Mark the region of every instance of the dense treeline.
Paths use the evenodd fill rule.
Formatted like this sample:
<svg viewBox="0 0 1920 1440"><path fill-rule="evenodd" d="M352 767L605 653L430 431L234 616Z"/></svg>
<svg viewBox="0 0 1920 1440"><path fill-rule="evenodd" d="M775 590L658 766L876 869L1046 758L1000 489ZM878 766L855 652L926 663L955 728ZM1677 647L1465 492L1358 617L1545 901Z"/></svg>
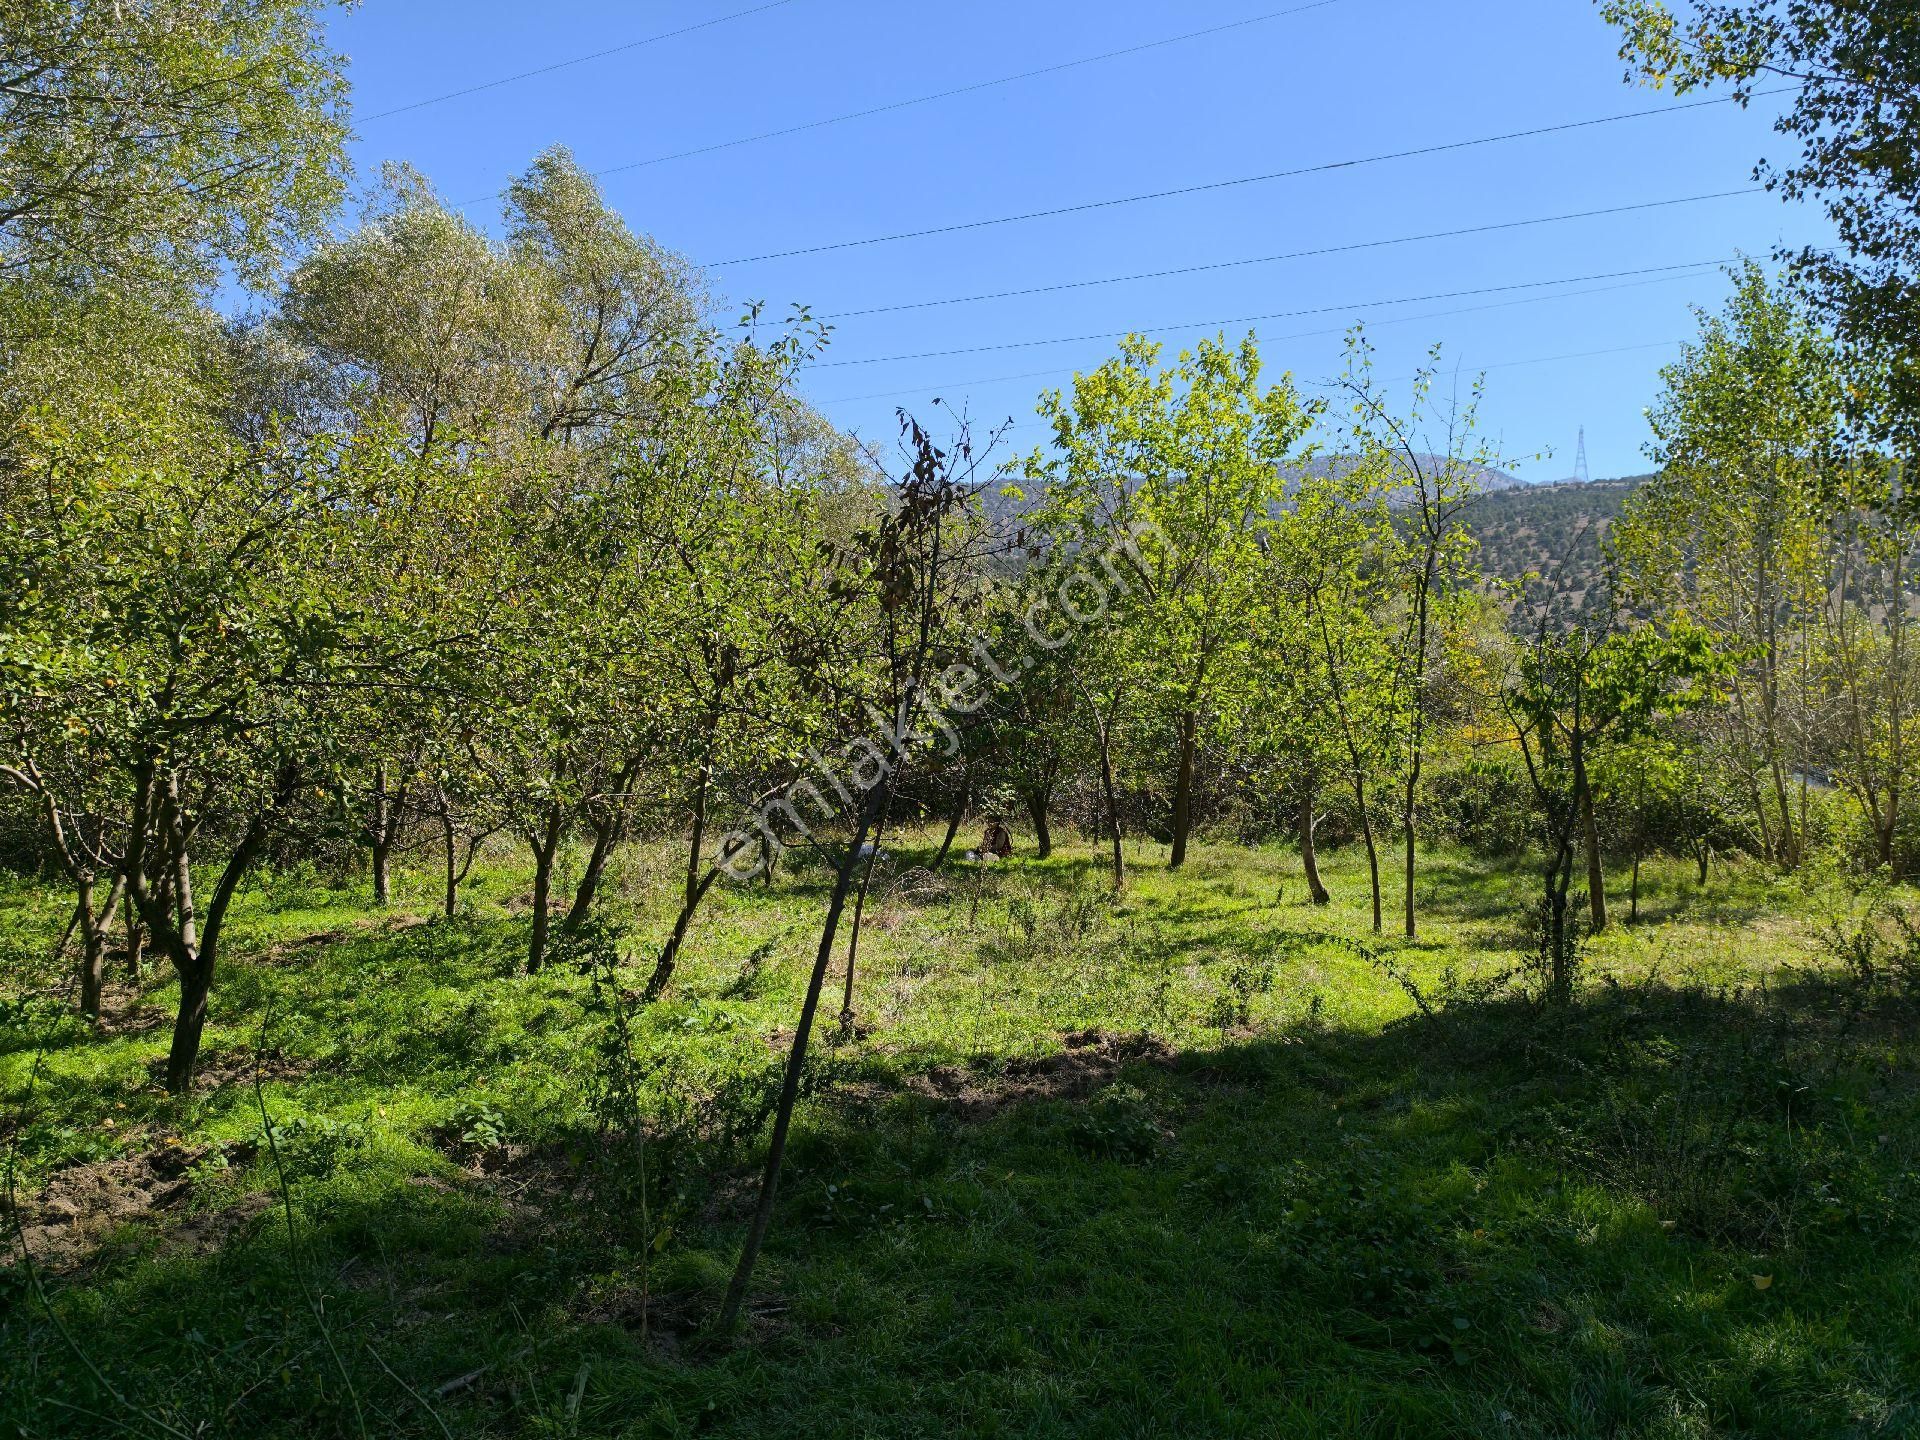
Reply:
<svg viewBox="0 0 1920 1440"><path fill-rule="evenodd" d="M897 457L863 451L799 400L794 381L829 335L804 312L721 325L696 268L625 224L563 149L543 153L507 190L498 242L449 211L419 174L391 168L354 228L323 236L345 184L343 86L308 2L195 7L148 35L97 5L3 5L7 204L1 212L0 776L34 827L27 851L72 886L76 1004L97 1013L114 932L129 969L164 962L180 979L167 1086L190 1085L230 904L255 865L292 849L363 856L382 903L396 856L436 848L448 914L480 846L516 843L532 860L525 968L586 931L609 856L636 831L684 841L683 906L649 963L648 997L668 988L693 915L716 882L770 877L784 849L810 847L832 867L805 1007L793 1033L760 1199L730 1313L766 1227L816 1008L845 931L844 1020L851 1021L866 878L891 826L1022 807L1042 848L1062 813L1100 835L1115 889L1126 885L1129 835L1163 834L1178 869L1200 824L1289 828L1317 902L1316 829L1365 847L1374 928L1418 933L1421 843L1442 830L1540 858L1542 980L1567 996L1583 929L1607 925L1608 870L1650 852L1741 848L1792 868L1824 846L1902 874L1914 864L1911 642L1913 354L1856 323L1837 340L1799 292L1745 265L1725 314L1706 315L1653 411L1659 472L1633 493L1576 596L1554 572L1489 588L1475 563L1476 476L1501 460L1475 432L1476 405L1436 399L1437 354L1401 400L1385 392L1359 334L1330 404L1263 376L1255 341L1211 340L1170 357L1140 337L1039 404L1052 435L1032 456L1007 456L994 435L903 418ZM223 272L254 286L255 310L235 320L210 307Z"/></svg>

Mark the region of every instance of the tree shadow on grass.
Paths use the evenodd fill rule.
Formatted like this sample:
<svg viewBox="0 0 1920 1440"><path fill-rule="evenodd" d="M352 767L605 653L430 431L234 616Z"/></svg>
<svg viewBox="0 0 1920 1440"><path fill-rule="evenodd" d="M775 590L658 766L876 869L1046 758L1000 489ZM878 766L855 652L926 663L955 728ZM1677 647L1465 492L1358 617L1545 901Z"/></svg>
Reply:
<svg viewBox="0 0 1920 1440"><path fill-rule="evenodd" d="M1441 1004L1373 1033L1300 1026L1187 1050L1093 1030L1063 1037L1057 1056L936 1066L908 1054L867 1053L809 1100L792 1149L751 1344L700 1347L686 1318L710 1312L737 1237L749 1153L682 1176L669 1241L641 1280L645 1234L585 1183L595 1135L557 1132L529 1170L301 1182L295 1200L308 1220L298 1264L267 1224L221 1253L134 1266L65 1292L62 1303L133 1395L231 1434L326 1434L313 1415L352 1420L303 1287L317 1291L360 1399L396 1434L537 1433L558 1413L580 1435L784 1433L1666 1435L1678 1424L1750 1433L1839 1434L1867 1413L1889 1434L1916 1418L1910 1295L1920 1129L1911 1053L1915 1007L1905 996L1812 976L1764 989L1596 985L1563 1010L1508 996ZM19 1309L10 1321L9 1401L33 1434L89 1433L47 1399L111 1404L38 1323Z"/></svg>

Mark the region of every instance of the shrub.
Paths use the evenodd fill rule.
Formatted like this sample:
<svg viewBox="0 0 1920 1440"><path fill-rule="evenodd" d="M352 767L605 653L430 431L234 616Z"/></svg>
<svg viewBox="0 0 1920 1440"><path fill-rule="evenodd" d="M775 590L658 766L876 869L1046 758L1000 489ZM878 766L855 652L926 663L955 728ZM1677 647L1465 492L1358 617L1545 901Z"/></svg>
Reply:
<svg viewBox="0 0 1920 1440"><path fill-rule="evenodd" d="M1534 800L1524 776L1506 763L1475 759L1455 768L1436 773L1427 787L1425 807L1430 832L1481 854L1502 855L1520 851L1533 842Z"/></svg>
<svg viewBox="0 0 1920 1440"><path fill-rule="evenodd" d="M262 1130L259 1144L261 1151L274 1157L287 1178L307 1178L324 1176L333 1172L344 1157L364 1147L368 1140L367 1128L357 1123L316 1115L296 1115L286 1119L270 1121Z"/></svg>

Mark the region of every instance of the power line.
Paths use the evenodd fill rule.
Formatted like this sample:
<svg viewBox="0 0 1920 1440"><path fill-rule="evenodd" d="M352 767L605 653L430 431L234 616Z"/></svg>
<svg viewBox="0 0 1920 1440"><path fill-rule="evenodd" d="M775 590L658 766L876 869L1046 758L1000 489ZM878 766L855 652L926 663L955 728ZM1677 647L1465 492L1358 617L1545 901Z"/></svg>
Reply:
<svg viewBox="0 0 1920 1440"><path fill-rule="evenodd" d="M1689 278L1691 270L1655 278L1626 281L1621 283L1531 296L1519 299L1391 318L1372 323L1380 326L1411 323L1609 292ZM991 377L981 377L965 381L923 384L881 392L822 398L813 403L821 405L843 404L960 389L1061 375L1063 366L1053 365L1041 369ZM1340 326L1266 337L1267 343L1272 343L1342 334L1350 327Z"/></svg>
<svg viewBox="0 0 1920 1440"><path fill-rule="evenodd" d="M1050 75L1250 27L1340 3L1345 0L1314 0L1308 3L1058 63L893 102L612 166L591 172L597 178L794 135Z"/></svg>
<svg viewBox="0 0 1920 1440"><path fill-rule="evenodd" d="M1659 341L1543 357L1535 357L1525 360L1501 362L1475 367L1476 373L1507 368L1517 368L1536 364L1553 363L1570 360L1592 358L1669 347L1686 343L1685 337Z"/></svg>
<svg viewBox="0 0 1920 1440"><path fill-rule="evenodd" d="M1597 127L1635 119L1676 114L1735 102L1736 97L1726 96L1508 132L1493 135L1226 179L957 223L702 263L713 268L806 256L874 245L971 231L1011 224L1186 196L1388 162ZM1756 93L1754 98L1780 93L1791 86Z"/></svg>
<svg viewBox="0 0 1920 1440"><path fill-rule="evenodd" d="M368 123L504 86L655 44L769 11L793 3L795 0L769 0L763 4L658 34L402 105L359 118L360 123Z"/></svg>
<svg viewBox="0 0 1920 1440"><path fill-rule="evenodd" d="M1370 240L1130 274L1047 284L993 292L908 302L827 313L820 318L839 320L922 309L1030 296L1125 283L1160 279L1449 238L1456 238L1764 193L1763 187L1754 186L1740 189L1401 236Z"/></svg>
<svg viewBox="0 0 1920 1440"><path fill-rule="evenodd" d="M1308 3L1029 70L858 110L603 168L588 173L596 179L802 133L898 111L1217 35L1340 3L1346 0L1314 0ZM506 193L500 190L459 203L458 208L478 204Z"/></svg>
<svg viewBox="0 0 1920 1440"><path fill-rule="evenodd" d="M1051 337L935 351L823 362L814 369L836 368L983 353L1109 339L1120 333L1148 334L1177 329L1200 329L1390 305L1406 304L1622 278L1691 271L1725 263L1717 259L1574 276L1388 299L1334 304L1255 315L1168 323L1149 327L1131 327L1065 336Z"/></svg>

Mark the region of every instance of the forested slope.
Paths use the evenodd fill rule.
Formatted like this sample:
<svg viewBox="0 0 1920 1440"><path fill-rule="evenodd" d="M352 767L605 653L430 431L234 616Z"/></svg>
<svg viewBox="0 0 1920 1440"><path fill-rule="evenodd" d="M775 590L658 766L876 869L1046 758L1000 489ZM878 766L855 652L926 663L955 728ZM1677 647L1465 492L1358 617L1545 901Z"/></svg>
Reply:
<svg viewBox="0 0 1920 1440"><path fill-rule="evenodd" d="M1585 615L1599 602L1605 540L1631 492L1648 477L1636 476L1583 483L1571 482L1490 490L1474 504L1466 520L1478 544L1477 565L1490 580L1513 581L1535 572L1563 597L1554 603L1564 614Z"/></svg>

